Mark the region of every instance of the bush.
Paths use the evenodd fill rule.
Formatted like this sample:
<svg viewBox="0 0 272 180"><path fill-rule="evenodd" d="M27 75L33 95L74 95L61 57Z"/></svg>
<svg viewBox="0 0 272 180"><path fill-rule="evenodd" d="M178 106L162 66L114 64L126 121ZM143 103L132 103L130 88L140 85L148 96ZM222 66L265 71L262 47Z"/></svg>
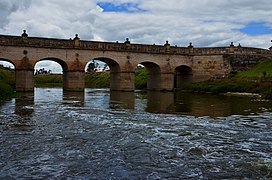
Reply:
<svg viewBox="0 0 272 180"><path fill-rule="evenodd" d="M86 74L85 79L85 87L92 88L109 88L110 86L110 73L108 72L92 72L94 73L90 73Z"/></svg>
<svg viewBox="0 0 272 180"><path fill-rule="evenodd" d="M135 88L138 89L146 89L147 87L147 72L146 68L138 68L140 69L136 69L135 76Z"/></svg>
<svg viewBox="0 0 272 180"><path fill-rule="evenodd" d="M0 70L0 98L3 99L13 97L15 94L15 74L14 70L10 69L8 69L1 67Z"/></svg>
<svg viewBox="0 0 272 180"><path fill-rule="evenodd" d="M270 89L268 90L263 93L263 97L266 99L272 100L272 89Z"/></svg>

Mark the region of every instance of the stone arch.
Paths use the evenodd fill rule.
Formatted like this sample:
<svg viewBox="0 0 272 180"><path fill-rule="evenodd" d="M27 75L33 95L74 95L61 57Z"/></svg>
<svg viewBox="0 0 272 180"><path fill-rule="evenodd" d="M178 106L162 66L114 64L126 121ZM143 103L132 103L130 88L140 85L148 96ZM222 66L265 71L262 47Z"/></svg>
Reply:
<svg viewBox="0 0 272 180"><path fill-rule="evenodd" d="M63 87L65 90L65 87L68 82L68 66L66 62L61 59L54 57L44 57L46 58L42 58L36 61L34 65L34 69L37 64L38 63L44 61L52 61L57 63L61 66L62 70ZM35 74L36 74L35 70L34 73Z"/></svg>
<svg viewBox="0 0 272 180"><path fill-rule="evenodd" d="M89 60L93 60L100 61L108 65L110 70L110 89L113 90L118 90L122 89L121 86L122 77L121 76L121 68L118 62L111 58L105 57L96 57ZM87 66L88 63L87 62L85 66Z"/></svg>
<svg viewBox="0 0 272 180"><path fill-rule="evenodd" d="M64 72L68 70L68 66L66 62L61 59L53 57L48 57L40 59L39 60L35 62L34 66L35 68L35 65L39 62L48 60L49 61L53 61L57 63L62 67L63 71Z"/></svg>
<svg viewBox="0 0 272 180"><path fill-rule="evenodd" d="M182 65L175 68L175 78L174 78L175 80L174 85L175 83L175 88L181 88L184 84L189 83L193 81L193 72L192 68L186 65Z"/></svg>
<svg viewBox="0 0 272 180"><path fill-rule="evenodd" d="M147 61L143 61L145 62L138 63L144 66L147 70L147 90L160 90L161 80L161 70L159 65L153 62Z"/></svg>
<svg viewBox="0 0 272 180"><path fill-rule="evenodd" d="M98 58L94 58L93 60L97 60L101 61L105 63L110 67L110 71L111 73L114 72L119 72L120 70L120 65L117 63L118 62L110 58L104 57L96 57Z"/></svg>

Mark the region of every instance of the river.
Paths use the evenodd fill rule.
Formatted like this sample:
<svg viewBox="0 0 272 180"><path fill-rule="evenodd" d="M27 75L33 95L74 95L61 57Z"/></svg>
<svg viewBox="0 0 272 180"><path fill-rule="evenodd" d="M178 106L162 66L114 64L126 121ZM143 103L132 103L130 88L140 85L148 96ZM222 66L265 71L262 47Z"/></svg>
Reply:
<svg viewBox="0 0 272 180"><path fill-rule="evenodd" d="M1 146L0 155L0 179L133 179L145 179L149 180L166 179L272 179L272 103L257 98L245 97L213 96L215 95L162 92L120 92L111 92L106 89L86 89L84 93L67 93L58 88L36 88L34 93L27 93L20 97L8 101L0 105L0 142Z"/></svg>

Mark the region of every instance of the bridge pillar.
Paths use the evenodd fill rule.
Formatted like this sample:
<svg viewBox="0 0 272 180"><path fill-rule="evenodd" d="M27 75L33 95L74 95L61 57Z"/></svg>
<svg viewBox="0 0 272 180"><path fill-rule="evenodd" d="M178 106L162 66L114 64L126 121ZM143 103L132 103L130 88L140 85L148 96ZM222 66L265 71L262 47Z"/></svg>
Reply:
<svg viewBox="0 0 272 180"><path fill-rule="evenodd" d="M161 75L159 72L151 73L149 71L148 75L147 86L147 90L155 91L159 91L161 90L160 88L161 80L160 76L161 78L160 74Z"/></svg>
<svg viewBox="0 0 272 180"><path fill-rule="evenodd" d="M63 75L63 89L66 91L84 91L85 83L85 72L83 71L65 71Z"/></svg>
<svg viewBox="0 0 272 180"><path fill-rule="evenodd" d="M163 91L173 91L174 89L174 74L172 73L161 73L161 81L160 90Z"/></svg>
<svg viewBox="0 0 272 180"><path fill-rule="evenodd" d="M111 72L110 79L110 89L114 91L134 91L135 87L135 72Z"/></svg>
<svg viewBox="0 0 272 180"><path fill-rule="evenodd" d="M34 91L34 70L32 69L17 69L15 70L16 86L16 91L21 92L29 92Z"/></svg>
<svg viewBox="0 0 272 180"><path fill-rule="evenodd" d="M24 50L23 52L24 56L20 61L20 65L19 63L17 67L16 65L15 74L15 79L16 83L15 86L15 90L19 92L29 92L34 91L34 70L32 64L31 64L29 59L27 56L28 53L27 50Z"/></svg>

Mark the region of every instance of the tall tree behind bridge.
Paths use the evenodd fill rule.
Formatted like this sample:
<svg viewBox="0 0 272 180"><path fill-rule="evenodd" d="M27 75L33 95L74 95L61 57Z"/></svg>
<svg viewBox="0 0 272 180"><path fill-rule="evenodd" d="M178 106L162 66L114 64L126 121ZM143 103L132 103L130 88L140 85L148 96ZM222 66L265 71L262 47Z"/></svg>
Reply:
<svg viewBox="0 0 272 180"><path fill-rule="evenodd" d="M89 63L87 70L87 72L96 72L98 67L99 67L99 63L96 63L93 59L92 62Z"/></svg>

